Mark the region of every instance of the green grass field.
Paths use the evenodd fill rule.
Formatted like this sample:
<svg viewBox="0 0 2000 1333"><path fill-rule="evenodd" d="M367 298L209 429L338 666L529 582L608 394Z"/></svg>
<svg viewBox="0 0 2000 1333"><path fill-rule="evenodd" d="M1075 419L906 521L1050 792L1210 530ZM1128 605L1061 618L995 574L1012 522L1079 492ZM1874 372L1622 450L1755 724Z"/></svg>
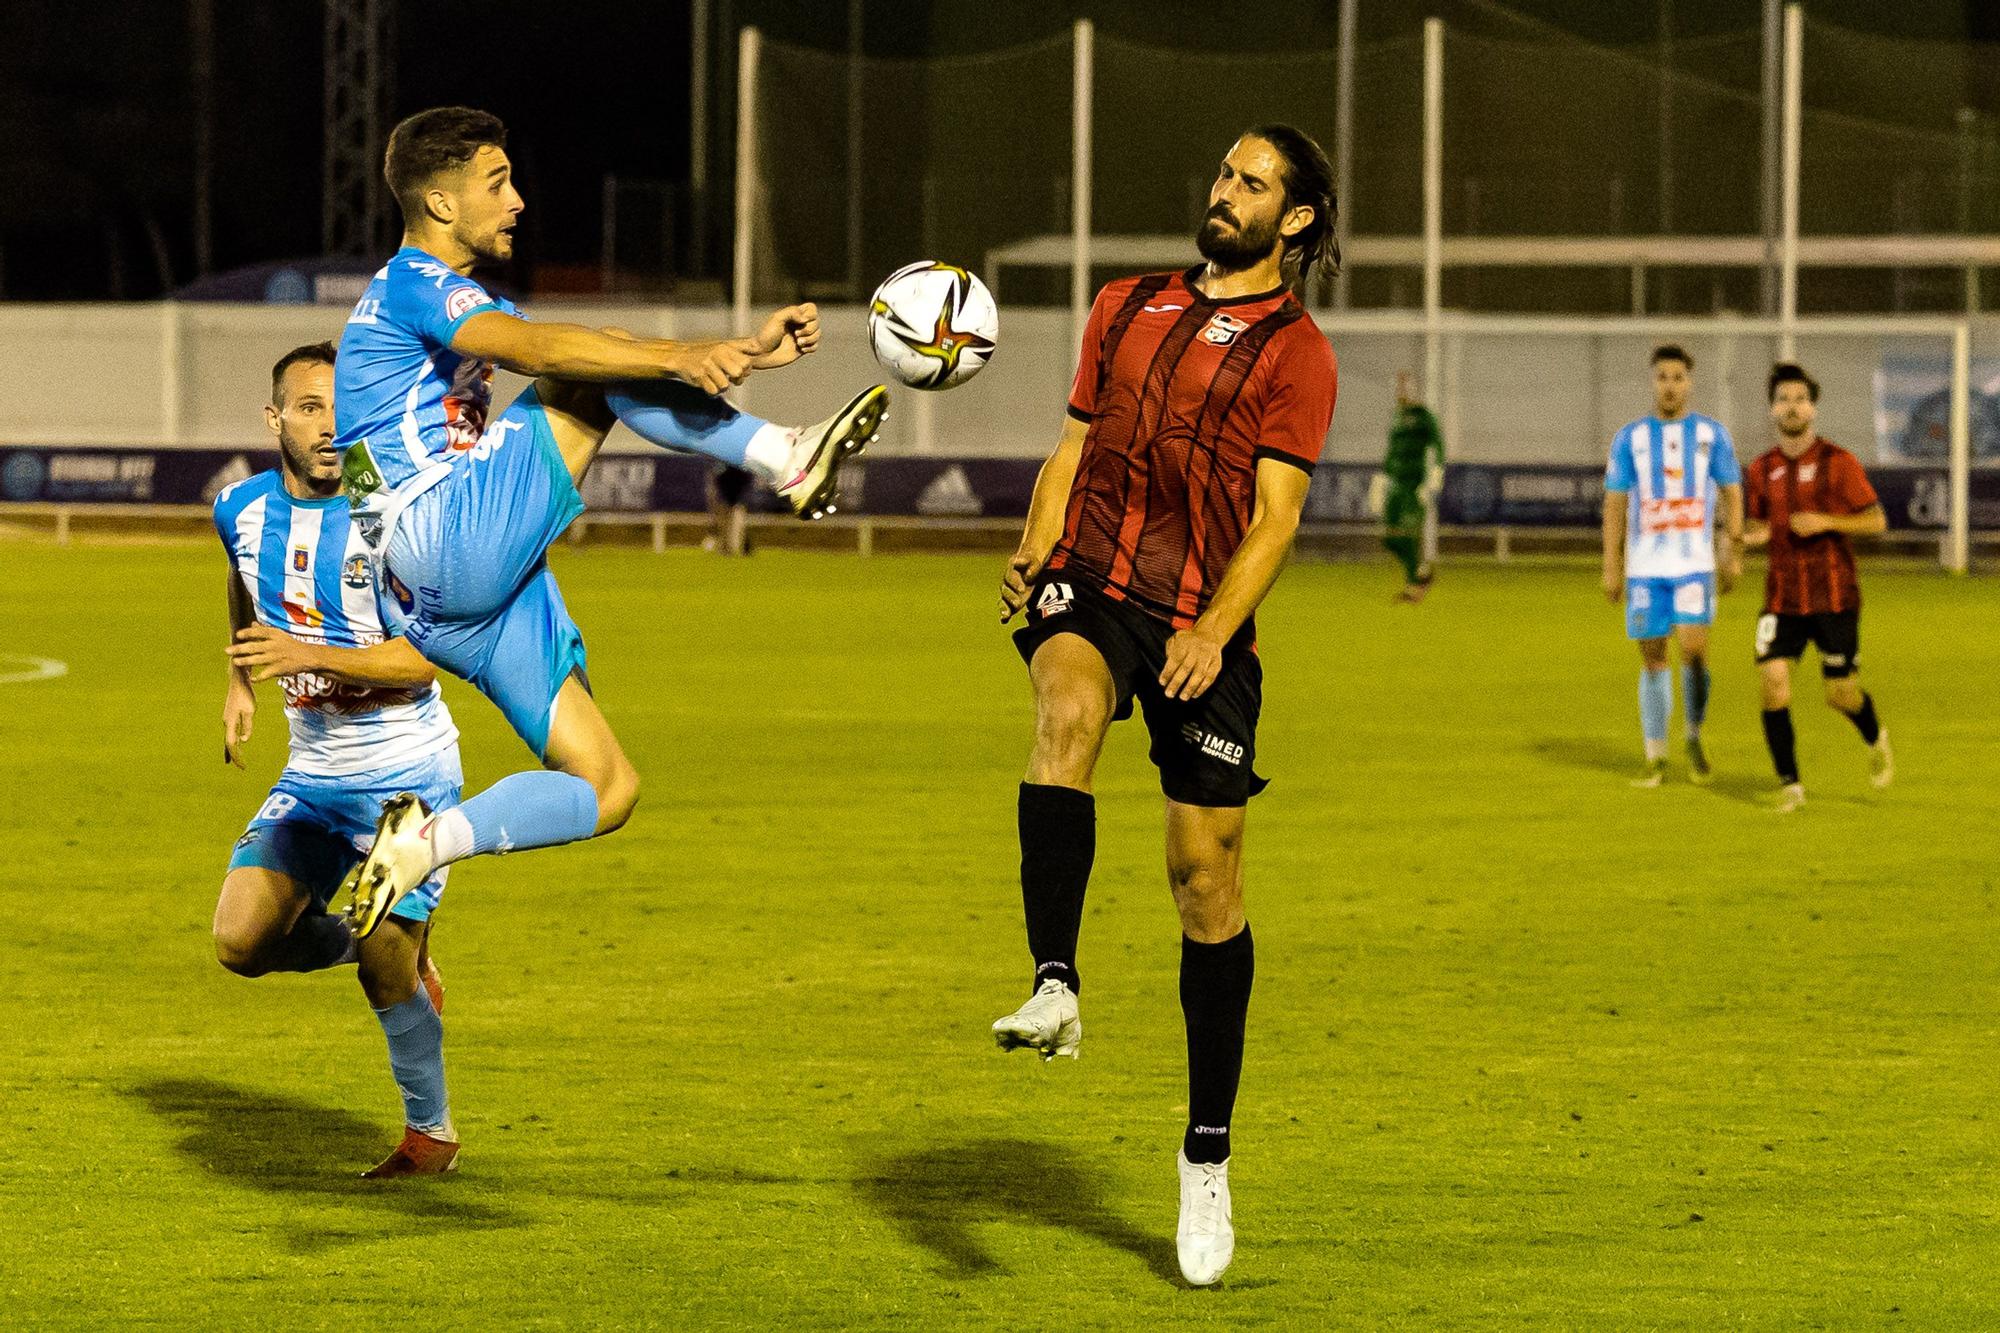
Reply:
<svg viewBox="0 0 2000 1333"><path fill-rule="evenodd" d="M2000 649L1994 585L1913 572L1870 576L1863 660L1900 754L1898 785L1873 793L1859 742L1804 674L1797 713L1809 808L1773 816L1749 651L1754 593L1725 602L1710 735L1722 780L1636 792L1635 658L1587 566L1449 569L1428 606L1392 608L1389 566L1299 566L1262 617L1268 688L1247 860L1259 973L1234 1143L1238 1260L1218 1290L1184 1290L1171 1253L1184 1090L1175 918L1163 884L1160 803L1137 722L1116 731L1100 774L1100 846L1082 946L1087 1042L1076 1064L997 1054L985 1029L1025 991L1013 801L1030 730L1024 673L993 617L996 558L764 554L744 563L590 548L556 555L602 699L648 784L634 823L605 842L467 864L451 881L434 945L451 989L446 1045L464 1169L441 1182L360 1182L401 1125L380 1035L348 973L242 981L214 965L208 923L230 845L282 764L283 715L266 693L249 776L219 762L223 560L208 547L66 549L0 545L0 652L66 660L66 677L0 687L6 757L0 955L0 1321L347 1328L1397 1326L1994 1326L2000 1319L2000 951L1995 951ZM472 788L527 760L487 704L451 683Z"/></svg>

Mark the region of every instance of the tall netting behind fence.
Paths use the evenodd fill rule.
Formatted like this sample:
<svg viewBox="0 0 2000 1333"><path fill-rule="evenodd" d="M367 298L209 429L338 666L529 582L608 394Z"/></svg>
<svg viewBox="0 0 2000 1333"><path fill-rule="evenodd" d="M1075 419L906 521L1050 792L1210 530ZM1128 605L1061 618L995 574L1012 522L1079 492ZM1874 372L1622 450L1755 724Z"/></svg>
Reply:
<svg viewBox="0 0 2000 1333"><path fill-rule="evenodd" d="M802 47L764 41L756 96L755 299L760 302L801 297L864 300L883 275L918 258L945 259L978 269L987 250L1024 237L1064 231L1070 223L1072 38L1067 34L1048 41L980 56L926 60L853 59Z"/></svg>

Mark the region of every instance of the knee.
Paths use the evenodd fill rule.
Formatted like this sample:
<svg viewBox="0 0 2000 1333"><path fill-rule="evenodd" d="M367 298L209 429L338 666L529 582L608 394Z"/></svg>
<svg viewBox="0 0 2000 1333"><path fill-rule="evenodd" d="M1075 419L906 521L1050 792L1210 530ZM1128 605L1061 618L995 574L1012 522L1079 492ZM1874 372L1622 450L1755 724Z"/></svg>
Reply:
<svg viewBox="0 0 2000 1333"><path fill-rule="evenodd" d="M1790 703L1790 691L1789 682L1765 678L1762 687L1762 700L1764 709L1768 711L1786 708Z"/></svg>
<svg viewBox="0 0 2000 1333"><path fill-rule="evenodd" d="M214 932L214 944L217 961L222 968L238 976L255 977L265 975L269 970L260 957L263 941L252 932L235 927L218 924Z"/></svg>
<svg viewBox="0 0 2000 1333"><path fill-rule="evenodd" d="M1827 681L1825 687L1825 700L1829 707L1844 714L1851 714L1861 709L1861 693L1858 687L1848 678Z"/></svg>
<svg viewBox="0 0 2000 1333"><path fill-rule="evenodd" d="M1108 723L1107 710L1101 700L1081 691L1067 691L1044 699L1037 708L1036 746L1038 753L1049 759L1071 762L1081 759L1086 761L1094 752Z"/></svg>

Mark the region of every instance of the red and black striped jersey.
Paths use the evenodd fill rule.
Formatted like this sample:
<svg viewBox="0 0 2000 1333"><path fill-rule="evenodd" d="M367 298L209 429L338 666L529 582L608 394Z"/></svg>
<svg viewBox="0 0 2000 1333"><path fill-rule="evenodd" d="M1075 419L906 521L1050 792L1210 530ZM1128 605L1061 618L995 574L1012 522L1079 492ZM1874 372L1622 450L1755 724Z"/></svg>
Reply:
<svg viewBox="0 0 2000 1333"><path fill-rule="evenodd" d="M1236 298L1210 300L1196 289L1192 270L1118 280L1100 291L1088 321L1068 410L1090 424L1066 509L1064 529L1047 566L1088 577L1108 593L1182 629L1193 624L1219 585L1252 519L1257 462L1272 458L1311 472L1324 447L1338 388L1333 349L1298 300L1285 289Z"/></svg>
<svg viewBox="0 0 2000 1333"><path fill-rule="evenodd" d="M1847 535L1832 531L1802 538L1790 532L1791 514L1808 512L1839 516L1859 513L1878 503L1878 497L1856 456L1818 436L1796 459L1774 446L1746 468L1746 513L1751 520L1767 522L1770 532L1765 611L1773 613L1800 614L1840 612L1859 608L1860 596L1855 562Z"/></svg>

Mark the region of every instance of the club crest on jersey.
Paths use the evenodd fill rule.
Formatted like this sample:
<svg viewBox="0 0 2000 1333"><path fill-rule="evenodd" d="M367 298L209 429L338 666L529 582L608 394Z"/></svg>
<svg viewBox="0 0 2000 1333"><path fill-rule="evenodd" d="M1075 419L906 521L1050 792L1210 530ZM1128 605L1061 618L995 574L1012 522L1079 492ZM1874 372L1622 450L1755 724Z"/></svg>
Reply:
<svg viewBox="0 0 2000 1333"><path fill-rule="evenodd" d="M1224 346L1232 344L1237 335L1249 327L1247 323L1224 312L1218 312L1204 329L1201 335L1205 341L1213 345Z"/></svg>
<svg viewBox="0 0 2000 1333"><path fill-rule="evenodd" d="M1073 599L1073 592L1071 586L1065 582L1052 582L1044 586L1036 601L1035 610L1037 615L1043 618L1069 610Z"/></svg>
<svg viewBox="0 0 2000 1333"><path fill-rule="evenodd" d="M1809 463L1800 466L1798 470L1798 481L1803 484L1811 482L1816 475L1817 468L1816 464Z"/></svg>
<svg viewBox="0 0 2000 1333"><path fill-rule="evenodd" d="M303 547L293 548L291 565L294 572L303 573L307 571L309 564L309 551Z"/></svg>
<svg viewBox="0 0 2000 1333"><path fill-rule="evenodd" d="M348 558L343 565L343 582L347 587L355 589L366 589L369 585L368 563L364 556L358 554Z"/></svg>

